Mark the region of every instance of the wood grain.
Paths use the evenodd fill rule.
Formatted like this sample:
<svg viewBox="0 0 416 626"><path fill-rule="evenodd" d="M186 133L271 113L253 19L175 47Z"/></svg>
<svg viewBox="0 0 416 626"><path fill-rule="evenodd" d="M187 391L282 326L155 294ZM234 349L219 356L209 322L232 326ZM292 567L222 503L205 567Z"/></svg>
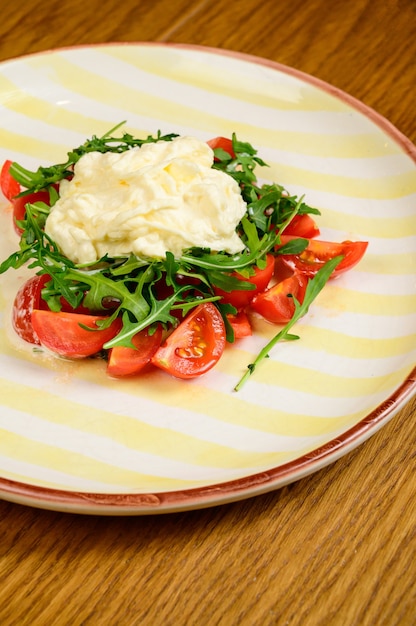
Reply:
<svg viewBox="0 0 416 626"><path fill-rule="evenodd" d="M153 517L125 518L86 517L38 510L0 501L0 623L5 626L84 625L184 625L259 626L277 625L322 626L412 626L416 604L415 469L416 432L414 425L416 398L367 442L326 469L278 491L238 503L199 511ZM36 0L3 7L0 25L0 60L59 46L112 41L175 41L226 48L273 59L312 74L344 90L378 110L415 142L416 128L414 101L416 78L416 5L414 0L356 0L349 2L338 0L245 1L241 3L176 0L154 0L40 2Z"/></svg>

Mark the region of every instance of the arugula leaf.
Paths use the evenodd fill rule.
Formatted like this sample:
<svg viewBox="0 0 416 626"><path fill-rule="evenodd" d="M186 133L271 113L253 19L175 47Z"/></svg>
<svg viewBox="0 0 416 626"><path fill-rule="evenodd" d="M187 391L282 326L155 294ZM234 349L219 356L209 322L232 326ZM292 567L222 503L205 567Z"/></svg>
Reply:
<svg viewBox="0 0 416 626"><path fill-rule="evenodd" d="M285 254L283 255L288 255L299 254L305 250L309 243L309 240L305 238L297 238L292 240L291 240L286 243L280 247L275 253L279 255Z"/></svg>
<svg viewBox="0 0 416 626"><path fill-rule="evenodd" d="M308 283L302 305L294 297L295 309L293 317L263 348L259 353L253 362L248 365L245 373L233 389L239 391L258 366L264 359L269 357L269 353L274 346L280 341L285 340L296 340L300 338L296 335L289 334L289 332L299 319L307 313L311 304L319 294L326 284L337 265L343 260L343 256L338 256L327 262Z"/></svg>

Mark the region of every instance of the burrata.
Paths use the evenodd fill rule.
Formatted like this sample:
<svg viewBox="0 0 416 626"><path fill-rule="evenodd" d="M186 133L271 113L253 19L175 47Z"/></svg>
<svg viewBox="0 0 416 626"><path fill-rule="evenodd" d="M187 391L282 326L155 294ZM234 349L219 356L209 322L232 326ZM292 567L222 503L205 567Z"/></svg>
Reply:
<svg viewBox="0 0 416 626"><path fill-rule="evenodd" d="M148 144L120 153L105 153L93 152L83 155L75 165L73 179L61 181L59 199L53 207L46 221L45 231L57 244L61 252L75 263L88 264L94 263L106 254L114 256L134 255L162 259L168 250L178 259L184 249L195 246L236 254L245 247L235 230L247 209L236 181L228 175L212 168L214 155L212 149L204 142L192 137L179 137L170 142L163 141Z"/></svg>

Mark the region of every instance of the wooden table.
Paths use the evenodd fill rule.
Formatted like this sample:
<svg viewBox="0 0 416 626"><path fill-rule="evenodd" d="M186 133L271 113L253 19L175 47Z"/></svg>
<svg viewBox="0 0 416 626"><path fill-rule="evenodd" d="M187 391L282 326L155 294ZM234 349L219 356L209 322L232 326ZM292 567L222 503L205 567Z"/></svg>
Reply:
<svg viewBox="0 0 416 626"><path fill-rule="evenodd" d="M204 510L153 517L92 517L38 510L0 501L0 623L5 626L100 625L283 625L404 626L414 624L416 607L415 466L416 430L414 426L415 399L370 440L329 467L279 491L237 503ZM0 60L54 47L97 42L151 40L200 44L258 55L304 70L344 90L379 111L414 142L416 138L415 96L416 74L416 5L414 0L353 0L349 2L321 0L273 0L237 2L198 0L106 0L24 1L3 6L0 24Z"/></svg>

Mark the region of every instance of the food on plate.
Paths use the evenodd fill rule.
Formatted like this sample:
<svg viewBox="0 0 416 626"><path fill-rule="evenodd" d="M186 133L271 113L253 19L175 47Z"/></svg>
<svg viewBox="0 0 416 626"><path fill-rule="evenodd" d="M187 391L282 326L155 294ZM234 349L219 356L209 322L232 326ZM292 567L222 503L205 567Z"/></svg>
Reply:
<svg viewBox="0 0 416 626"><path fill-rule="evenodd" d="M219 361L227 344L251 335L253 315L281 326L234 387L237 391L278 341L298 339L289 330L303 316L329 279L356 265L365 253L367 242L328 242L319 240L318 211L276 183L259 183L255 169L266 165L251 144L232 138L217 137L206 142L193 137L159 133L141 140L127 133L116 136L119 125L101 137L94 136L70 152L65 163L40 167L33 172L7 159L0 173L1 190L12 206L13 225L20 238L19 248L0 264L0 273L27 265L35 274L16 292L11 321L17 334L27 342L67 358L105 357L109 376L132 376L149 366L159 368L178 378L189 379L205 373Z"/></svg>

